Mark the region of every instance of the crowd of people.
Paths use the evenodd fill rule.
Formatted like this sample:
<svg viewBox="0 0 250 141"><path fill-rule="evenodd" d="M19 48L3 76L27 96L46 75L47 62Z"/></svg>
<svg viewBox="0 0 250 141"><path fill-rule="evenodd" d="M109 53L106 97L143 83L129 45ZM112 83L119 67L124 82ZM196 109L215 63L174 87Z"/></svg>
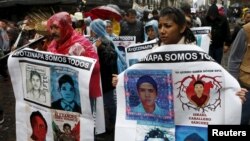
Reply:
<svg viewBox="0 0 250 141"><path fill-rule="evenodd" d="M80 34L75 30L76 28L69 13L64 11L56 13L49 18L46 25L50 37L43 41L43 47L38 48L52 53L79 56L84 56L97 59L91 78L89 86L90 92L90 98L95 98L102 95L104 100L105 118L106 127L108 132L114 133L116 118L116 105L115 92L117 81L117 75L126 69L123 59L117 48L112 41L112 37L121 36L136 36L136 43L141 43L150 41L154 39L158 38L158 45L179 44L196 44L196 39L190 28L198 26L211 26L211 42L209 50L209 54L217 63L221 64L223 53L228 52L231 46L229 61L229 72L240 82L242 89L238 90L237 94L243 103L241 124L249 124L250 114L249 110L250 98L248 91L250 87L250 74L247 78L246 74L250 72L250 65L248 62L250 55L248 43L250 39L250 25L249 20L250 12L246 12L244 25L235 30L233 39L229 28L229 24L226 16L219 13L219 9L214 2L209 8L206 14L203 10L199 13L191 13L191 7L180 7L182 8L167 7L160 10L152 10L152 17L149 17L149 12L145 11L142 18L138 21L136 9L128 9L120 23L120 34L115 34L112 30L112 20L93 19L88 25L84 24ZM0 73L7 81L8 77L6 59L1 58L10 52L15 49L16 43L18 47L26 44L39 35L35 30L23 28L29 24L18 25L12 22L4 20L0 20L0 56L1 60L0 69ZM141 101L140 110L143 106L146 112L150 112L161 113L159 108L155 105L147 110L145 106L150 106L150 102L144 104L143 100L148 90L151 93L153 101L157 94L157 88L154 81L148 76L138 80L137 86ZM70 88L74 86L72 79L67 76L63 76L60 80L59 84L62 96L65 92L74 93L74 91ZM36 93L35 84L39 82L39 76L32 73L30 77L31 83L35 85L30 94ZM68 100L61 99L51 106L65 105L62 107L58 107L55 109L67 109ZM80 113L81 109L75 102L68 111L76 111ZM4 109L0 108L0 125L3 121ZM86 32L89 27L90 35L93 39L92 43L86 36ZM198 82L194 85L198 88L203 86L202 82ZM19 32L25 32L17 43ZM198 95L191 99L197 104ZM150 85L151 89L145 89L142 85ZM200 108L206 102L206 97L203 103L198 104Z"/></svg>

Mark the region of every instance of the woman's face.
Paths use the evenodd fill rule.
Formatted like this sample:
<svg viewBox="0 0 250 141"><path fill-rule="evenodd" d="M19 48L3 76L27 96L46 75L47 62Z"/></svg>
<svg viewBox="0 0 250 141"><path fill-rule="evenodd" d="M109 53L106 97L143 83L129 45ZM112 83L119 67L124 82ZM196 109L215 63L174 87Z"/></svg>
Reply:
<svg viewBox="0 0 250 141"><path fill-rule="evenodd" d="M173 19L168 17L170 16L162 16L164 17L160 17L159 20L158 31L159 29L159 37L161 40L163 44L177 44L180 40L182 37L182 33L183 33L185 28L182 28L172 20Z"/></svg>
<svg viewBox="0 0 250 141"><path fill-rule="evenodd" d="M157 95L156 91L152 84L148 83L149 82L145 82L141 84L138 89L139 96L141 101L144 106L154 106L155 104L155 102Z"/></svg>
<svg viewBox="0 0 250 141"><path fill-rule="evenodd" d="M204 86L201 84L196 84L194 88L195 93L198 95L202 95L204 90Z"/></svg>
<svg viewBox="0 0 250 141"><path fill-rule="evenodd" d="M67 83L63 83L60 90L62 96L64 100L65 100L70 103L71 102L74 100L75 94L74 87L72 87L72 85L70 83L66 82Z"/></svg>
<svg viewBox="0 0 250 141"><path fill-rule="evenodd" d="M112 34L113 33L112 24L107 24L106 28L106 32L109 34Z"/></svg>
<svg viewBox="0 0 250 141"><path fill-rule="evenodd" d="M150 27L149 27L147 31L147 36L148 34L149 39L151 39L151 40L156 38L156 34L152 26Z"/></svg>
<svg viewBox="0 0 250 141"><path fill-rule="evenodd" d="M41 81L39 76L35 75L33 75L31 79L31 82L34 90L39 90L41 85Z"/></svg>

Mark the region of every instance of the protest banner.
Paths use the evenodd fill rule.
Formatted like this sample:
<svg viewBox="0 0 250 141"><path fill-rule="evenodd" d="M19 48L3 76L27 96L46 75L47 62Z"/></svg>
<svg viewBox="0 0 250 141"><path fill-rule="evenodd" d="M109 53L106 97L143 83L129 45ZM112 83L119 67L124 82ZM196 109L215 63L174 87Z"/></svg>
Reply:
<svg viewBox="0 0 250 141"><path fill-rule="evenodd" d="M94 140L94 129L95 125L89 96L89 83L92 72L96 62L95 59L79 56L68 56L33 50L34 49L24 48L24 49L12 52L8 60L8 66L15 97L16 101L16 127L16 135L17 141L40 140L61 140L92 141ZM38 127L40 131L38 134Z"/></svg>
<svg viewBox="0 0 250 141"><path fill-rule="evenodd" d="M146 141L154 138L172 141L181 141L196 137L202 140L207 141L208 132L207 131L208 125L236 125L240 124L242 103L236 92L240 90L240 86L237 80L226 71L221 65L217 63L202 49L196 45L164 45L153 49L146 57L140 58L140 61L130 67L118 76L117 93L117 113L115 139L117 141Z"/></svg>
<svg viewBox="0 0 250 141"><path fill-rule="evenodd" d="M140 58L142 58L151 52L152 52L152 48L157 45L157 43L158 39L155 39L144 43L132 44L126 48L125 52L126 56L126 62L128 67L138 62Z"/></svg>

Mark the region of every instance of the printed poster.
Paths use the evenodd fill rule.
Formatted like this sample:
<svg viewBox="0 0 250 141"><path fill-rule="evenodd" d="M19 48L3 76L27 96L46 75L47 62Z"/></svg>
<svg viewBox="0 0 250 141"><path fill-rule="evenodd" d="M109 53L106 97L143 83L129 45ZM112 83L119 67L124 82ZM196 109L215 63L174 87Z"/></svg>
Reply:
<svg viewBox="0 0 250 141"><path fill-rule="evenodd" d="M240 124L241 114L241 99L235 93L240 90L240 86L236 79L227 72L221 65L217 63L202 49L194 45L165 45L155 49L145 57L122 73L118 75L117 94L117 116L115 140L120 141L130 140L131 141L141 141L145 140L145 132L152 128L164 129L169 137L173 137L169 140L183 141L184 138L191 139L197 137L207 141L207 128L208 124L225 124L229 125L236 124ZM144 133L140 132L140 129L144 129ZM126 140L122 135L126 134Z"/></svg>
<svg viewBox="0 0 250 141"><path fill-rule="evenodd" d="M154 40L143 43L133 44L127 47L126 50L126 62L128 67L131 66L136 63L140 61L140 59L144 57L148 54L152 52L152 48L156 46L157 46L158 39L154 39Z"/></svg>
<svg viewBox="0 0 250 141"><path fill-rule="evenodd" d="M21 130L16 130L17 141L27 141L38 138L42 140L59 140L94 141L94 128L95 124L89 97L89 82L96 60L91 58L76 56L68 56L33 50L26 48L12 53L8 60L8 65L16 101L16 116L21 118L16 118L16 128ZM42 131L41 135L36 129L38 124L41 124Z"/></svg>
<svg viewBox="0 0 250 141"><path fill-rule="evenodd" d="M135 40L136 42L136 37L134 36L119 36L115 37L112 37L112 40L114 44L118 49L120 52L120 53L124 58L125 61L126 59L126 53L125 51L127 47L136 43Z"/></svg>
<svg viewBox="0 0 250 141"><path fill-rule="evenodd" d="M80 114L78 113L71 113L60 110L52 110L52 128L53 130L54 140L61 140L76 141L80 141Z"/></svg>
<svg viewBox="0 0 250 141"><path fill-rule="evenodd" d="M211 37L210 39L211 33L211 27L194 27L192 28L191 29L191 30L194 34L196 38L197 43L197 47L198 46L205 50L206 53L209 53L209 48L211 41Z"/></svg>

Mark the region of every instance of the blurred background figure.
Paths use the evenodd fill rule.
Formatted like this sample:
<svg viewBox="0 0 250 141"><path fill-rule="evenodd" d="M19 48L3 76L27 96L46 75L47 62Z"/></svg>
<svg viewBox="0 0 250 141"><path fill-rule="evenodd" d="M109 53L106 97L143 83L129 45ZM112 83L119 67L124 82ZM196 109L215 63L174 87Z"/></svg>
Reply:
<svg viewBox="0 0 250 141"><path fill-rule="evenodd" d="M148 22L147 22L145 26L144 27L144 42L150 41L154 39L158 38L158 21L156 20L152 20Z"/></svg>
<svg viewBox="0 0 250 141"><path fill-rule="evenodd" d="M106 27L106 31L110 37L117 37L117 35L113 33L113 25L112 21L108 20L103 21L105 22Z"/></svg>
<svg viewBox="0 0 250 141"><path fill-rule="evenodd" d="M144 40L142 39L144 39L143 24L142 22L136 19L137 14L135 10L133 9L129 9L127 12L126 17L127 15L126 21L122 22L121 25L121 31L120 36L136 36L136 43L140 42L141 44Z"/></svg>

